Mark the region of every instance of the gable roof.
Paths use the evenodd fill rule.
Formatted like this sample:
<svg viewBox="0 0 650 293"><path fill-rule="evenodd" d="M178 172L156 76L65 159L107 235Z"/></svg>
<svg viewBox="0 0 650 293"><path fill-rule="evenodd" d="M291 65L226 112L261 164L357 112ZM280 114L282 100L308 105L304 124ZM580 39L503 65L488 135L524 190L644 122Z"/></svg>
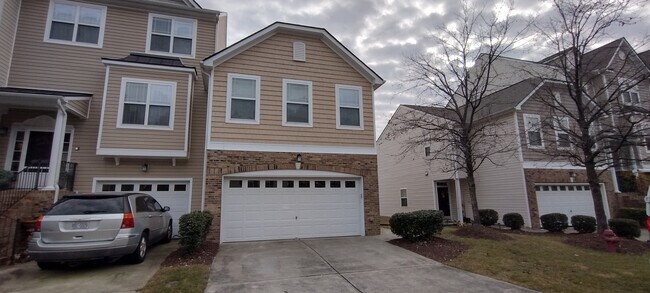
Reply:
<svg viewBox="0 0 650 293"><path fill-rule="evenodd" d="M217 66L239 54L269 38L279 32L288 32L308 35L317 36L329 47L363 76L373 84L373 88L376 89L386 82L383 79L349 50L324 28L314 27L296 24L281 22L276 22L268 26L233 44L217 52L203 60L203 66L210 68Z"/></svg>
<svg viewBox="0 0 650 293"><path fill-rule="evenodd" d="M646 65L646 66L650 67L650 50L645 51L640 53L638 53L638 55L641 59Z"/></svg>

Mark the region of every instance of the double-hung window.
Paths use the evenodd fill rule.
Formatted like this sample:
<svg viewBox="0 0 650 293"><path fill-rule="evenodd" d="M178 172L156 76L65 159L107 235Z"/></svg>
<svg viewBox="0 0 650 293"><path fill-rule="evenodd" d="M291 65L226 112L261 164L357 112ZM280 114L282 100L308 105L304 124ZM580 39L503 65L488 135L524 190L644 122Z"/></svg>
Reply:
<svg viewBox="0 0 650 293"><path fill-rule="evenodd" d="M53 0L50 4L48 19L45 32L45 41L50 42L102 48L103 34L105 25L106 11L106 7L102 6L59 0Z"/></svg>
<svg viewBox="0 0 650 293"><path fill-rule="evenodd" d="M539 115L529 114L524 114L524 120L525 128L527 143L529 148L542 148L544 147L542 138L541 119Z"/></svg>
<svg viewBox="0 0 650 293"><path fill-rule="evenodd" d="M621 96L624 104L631 105L639 104L640 103L640 99L638 89L634 88L632 88L627 91L622 93Z"/></svg>
<svg viewBox="0 0 650 293"><path fill-rule="evenodd" d="M337 128L342 129L363 129L362 108L362 91L361 87L344 85L335 85L336 96L337 118Z"/></svg>
<svg viewBox="0 0 650 293"><path fill-rule="evenodd" d="M568 133L569 129L569 117L554 117L554 126L556 138L556 143L557 149L567 149L571 148L570 138Z"/></svg>
<svg viewBox="0 0 650 293"><path fill-rule="evenodd" d="M407 207L408 205L407 190L406 188L402 188L401 190L400 188L400 205L403 207Z"/></svg>
<svg viewBox="0 0 650 293"><path fill-rule="evenodd" d="M288 126L300 126L311 127L313 119L312 114L312 83L309 81L283 79L283 125Z"/></svg>
<svg viewBox="0 0 650 293"><path fill-rule="evenodd" d="M149 14L149 22L147 48L147 53L161 54L184 57L194 57L196 38L196 34L197 24L196 20L153 14Z"/></svg>
<svg viewBox="0 0 650 293"><path fill-rule="evenodd" d="M148 128L173 129L173 122L174 104L176 92L176 82L170 82L124 78L123 77L120 102L120 116L118 122L118 127L128 127L139 128L144 127Z"/></svg>
<svg viewBox="0 0 650 293"><path fill-rule="evenodd" d="M260 93L260 77L258 76L243 75L239 74L228 74L227 93L227 104L226 108L227 112L226 119L227 122L259 124Z"/></svg>

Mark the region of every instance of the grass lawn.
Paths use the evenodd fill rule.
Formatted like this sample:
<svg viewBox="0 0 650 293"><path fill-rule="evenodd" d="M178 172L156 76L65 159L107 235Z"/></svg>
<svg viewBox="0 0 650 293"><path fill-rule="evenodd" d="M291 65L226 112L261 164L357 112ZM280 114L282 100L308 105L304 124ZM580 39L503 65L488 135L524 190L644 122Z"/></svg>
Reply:
<svg viewBox="0 0 650 293"><path fill-rule="evenodd" d="M172 267L161 267L158 271L149 281L145 287L139 292L152 293L179 292L184 293L203 292L206 286L210 269L210 265L200 264Z"/></svg>
<svg viewBox="0 0 650 293"><path fill-rule="evenodd" d="M441 237L464 243L468 249L459 257L446 263L451 266L544 292L650 292L650 252L641 255L610 253L602 252L580 248L562 243L562 236L552 235L523 235L509 234L515 239L510 241L499 241L459 237L451 233L454 229L444 228Z"/></svg>

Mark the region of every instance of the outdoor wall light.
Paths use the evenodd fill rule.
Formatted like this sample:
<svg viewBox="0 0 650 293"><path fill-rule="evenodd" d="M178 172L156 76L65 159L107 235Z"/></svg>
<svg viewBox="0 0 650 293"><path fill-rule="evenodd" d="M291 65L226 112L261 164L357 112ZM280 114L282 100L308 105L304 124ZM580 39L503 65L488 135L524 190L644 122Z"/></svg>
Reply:
<svg viewBox="0 0 650 293"><path fill-rule="evenodd" d="M300 170L301 168L302 162L302 158L301 154L299 154L296 156L295 163L296 170Z"/></svg>
<svg viewBox="0 0 650 293"><path fill-rule="evenodd" d="M148 170L148 164L143 164L141 167L141 171L143 172L147 172Z"/></svg>

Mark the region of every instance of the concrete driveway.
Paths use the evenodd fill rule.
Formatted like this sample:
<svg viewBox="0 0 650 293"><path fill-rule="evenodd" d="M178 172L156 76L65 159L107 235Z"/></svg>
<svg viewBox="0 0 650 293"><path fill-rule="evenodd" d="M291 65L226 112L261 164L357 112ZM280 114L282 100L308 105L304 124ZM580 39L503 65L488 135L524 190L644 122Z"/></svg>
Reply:
<svg viewBox="0 0 650 293"><path fill-rule="evenodd" d="M145 286L149 279L153 276L167 256L179 247L176 240L172 243L150 247L148 254L144 262L136 265L128 264L122 261L110 264L100 262L83 264L75 267L44 271L38 268L35 262L31 262L4 267L0 267L0 292L21 292L48 293L71 292L79 293L86 292L133 292Z"/></svg>
<svg viewBox="0 0 650 293"><path fill-rule="evenodd" d="M375 237L346 237L338 238L256 242L229 244L223 244L213 263L208 284L205 292L378 292L525 292L529 290L510 284L452 268L393 245Z"/></svg>

